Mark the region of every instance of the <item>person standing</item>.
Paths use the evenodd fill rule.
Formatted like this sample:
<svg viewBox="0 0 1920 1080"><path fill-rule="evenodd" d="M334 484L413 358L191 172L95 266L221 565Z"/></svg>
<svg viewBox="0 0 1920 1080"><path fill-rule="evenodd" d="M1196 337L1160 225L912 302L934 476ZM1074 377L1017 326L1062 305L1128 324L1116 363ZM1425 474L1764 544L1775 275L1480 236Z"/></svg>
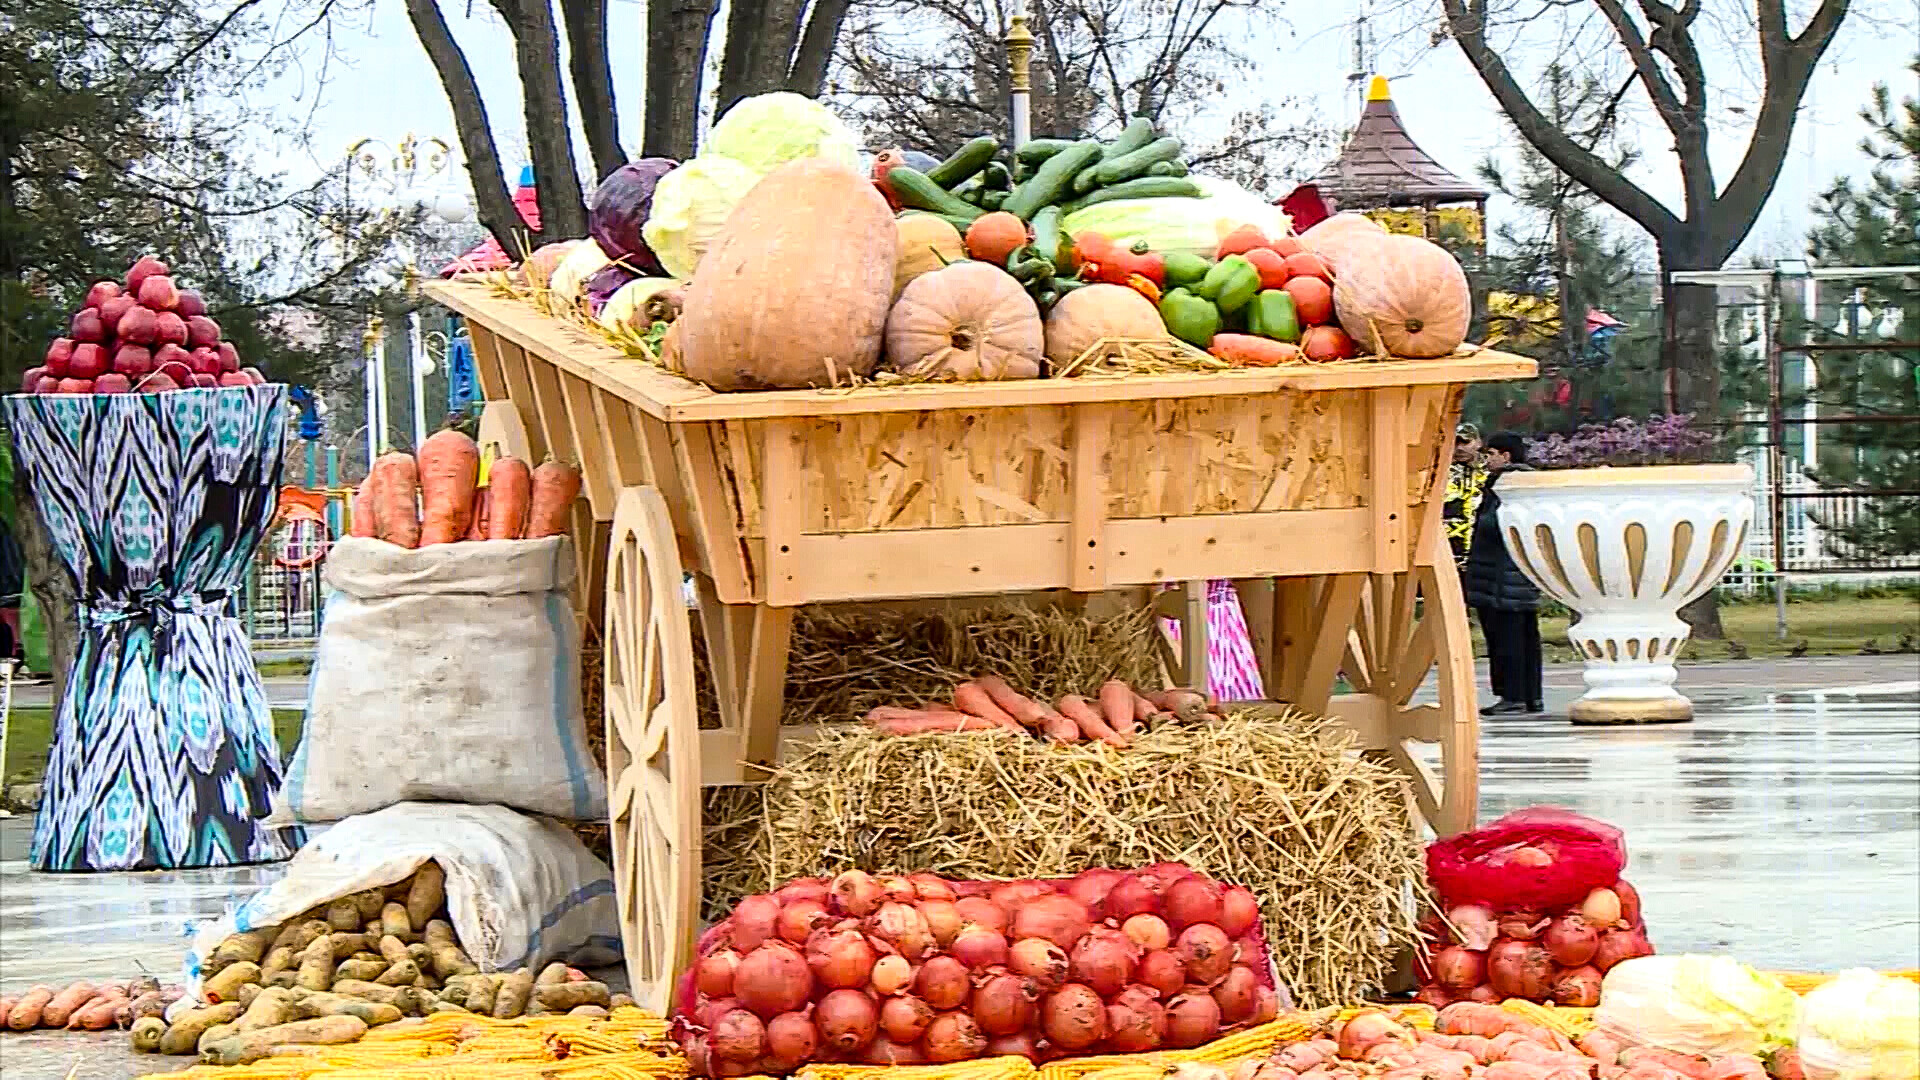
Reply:
<svg viewBox="0 0 1920 1080"><path fill-rule="evenodd" d="M1457 569L1463 570L1485 475L1481 461L1481 444L1477 430L1470 424L1463 424L1458 428L1443 509L1444 527Z"/></svg>
<svg viewBox="0 0 1920 1080"><path fill-rule="evenodd" d="M1475 515L1467 556L1464 587L1466 601L1478 614L1487 644L1492 688L1499 701L1481 712L1485 715L1518 715L1544 712L1542 658L1538 624L1539 590L1520 570L1507 549L1498 519L1500 477L1510 471L1530 471L1524 439L1514 432L1499 432L1485 441L1485 456L1487 477Z"/></svg>

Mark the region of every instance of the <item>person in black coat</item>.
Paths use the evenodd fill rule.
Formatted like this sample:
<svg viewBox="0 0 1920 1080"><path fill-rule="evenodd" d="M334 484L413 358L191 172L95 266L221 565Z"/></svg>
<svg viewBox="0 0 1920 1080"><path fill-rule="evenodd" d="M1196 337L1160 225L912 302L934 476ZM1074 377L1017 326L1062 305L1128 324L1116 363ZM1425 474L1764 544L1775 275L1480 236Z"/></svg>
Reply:
<svg viewBox="0 0 1920 1080"><path fill-rule="evenodd" d="M1478 614L1489 652L1491 684L1499 702L1481 711L1485 715L1515 715L1544 712L1541 644L1538 625L1539 590L1519 569L1508 550L1498 520L1499 495L1498 480L1506 471L1527 470L1525 441L1513 432L1500 432L1485 442L1488 477L1476 513L1466 561L1464 588L1466 601Z"/></svg>

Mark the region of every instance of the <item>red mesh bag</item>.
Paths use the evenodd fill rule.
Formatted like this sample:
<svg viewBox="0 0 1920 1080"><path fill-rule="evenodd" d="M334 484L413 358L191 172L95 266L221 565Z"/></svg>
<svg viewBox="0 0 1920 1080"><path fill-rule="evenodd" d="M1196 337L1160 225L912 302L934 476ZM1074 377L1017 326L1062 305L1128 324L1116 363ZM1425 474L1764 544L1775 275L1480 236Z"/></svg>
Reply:
<svg viewBox="0 0 1920 1080"><path fill-rule="evenodd" d="M1477 830L1437 841L1427 848L1428 879L1446 907L1469 903L1485 904L1497 911L1526 910L1551 911L1579 904L1593 889L1613 886L1626 867L1627 855L1623 831L1596 819L1557 807L1534 807L1513 812ZM1545 861L1532 851L1545 853Z"/></svg>

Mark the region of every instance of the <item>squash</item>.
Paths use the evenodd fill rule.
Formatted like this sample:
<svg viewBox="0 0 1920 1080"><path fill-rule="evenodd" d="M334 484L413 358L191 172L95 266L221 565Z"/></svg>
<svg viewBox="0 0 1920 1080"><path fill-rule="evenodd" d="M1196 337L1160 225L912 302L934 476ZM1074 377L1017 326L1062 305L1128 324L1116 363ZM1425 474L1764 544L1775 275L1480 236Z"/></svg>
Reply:
<svg viewBox="0 0 1920 1080"><path fill-rule="evenodd" d="M1417 236L1391 234L1367 243L1338 273L1334 285L1334 308L1341 326L1362 350L1413 359L1447 357L1465 340L1472 313L1471 293L1465 274L1457 260L1443 248Z"/></svg>
<svg viewBox="0 0 1920 1080"><path fill-rule="evenodd" d="M1357 247L1387 235L1386 230L1364 214L1351 211L1343 211L1315 224L1298 237L1305 250L1319 255L1336 275L1341 272L1343 263Z"/></svg>
<svg viewBox="0 0 1920 1080"><path fill-rule="evenodd" d="M983 215L972 222L966 233L966 250L972 258L984 261L998 267L1004 267L1012 253L1029 242L1027 224L1014 214L1004 211L995 211Z"/></svg>
<svg viewBox="0 0 1920 1080"><path fill-rule="evenodd" d="M857 171L822 158L804 158L780 166L751 188L736 206L700 262L675 325L681 370L688 376L719 390L819 387L870 374L879 363L899 245L890 211L871 182Z"/></svg>
<svg viewBox="0 0 1920 1080"><path fill-rule="evenodd" d="M919 276L905 288L886 321L886 352L889 366L912 378L945 377L962 381L1038 378L1045 335L1036 305L1014 277L983 262L965 261Z"/></svg>
<svg viewBox="0 0 1920 1080"><path fill-rule="evenodd" d="M1166 327L1154 303L1133 288L1112 284L1092 284L1067 292L1052 308L1045 321L1045 355L1057 372L1102 339L1152 340L1168 337Z"/></svg>
<svg viewBox="0 0 1920 1080"><path fill-rule="evenodd" d="M896 219L899 247L899 254L895 269L892 299L896 300L908 283L921 275L967 258L960 232L942 217L925 213L910 213Z"/></svg>

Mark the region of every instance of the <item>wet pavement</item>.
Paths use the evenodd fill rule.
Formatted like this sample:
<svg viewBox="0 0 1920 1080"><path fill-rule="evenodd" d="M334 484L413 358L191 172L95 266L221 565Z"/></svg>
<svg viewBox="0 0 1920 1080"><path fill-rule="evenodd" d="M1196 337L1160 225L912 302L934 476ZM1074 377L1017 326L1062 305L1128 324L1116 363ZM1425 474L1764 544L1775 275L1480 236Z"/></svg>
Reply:
<svg viewBox="0 0 1920 1080"><path fill-rule="evenodd" d="M1693 724L1630 729L1573 727L1562 718L1491 718L1483 724L1480 815L1484 821L1524 806L1551 802L1593 814L1625 829L1631 853L1627 876L1640 891L1652 937L1661 951L1721 951L1770 970L1832 971L1848 967L1920 968L1920 657L1896 656L1739 662L1685 667L1680 681L1699 711ZM0 989L151 973L176 978L185 927L279 877L281 866L129 875L36 875L25 868L31 818L0 819ZM192 1061L131 1055L123 1034L0 1034L0 1078L89 1080L184 1068ZM1548 706L1558 711L1583 690L1577 665L1556 665L1547 672Z"/></svg>

